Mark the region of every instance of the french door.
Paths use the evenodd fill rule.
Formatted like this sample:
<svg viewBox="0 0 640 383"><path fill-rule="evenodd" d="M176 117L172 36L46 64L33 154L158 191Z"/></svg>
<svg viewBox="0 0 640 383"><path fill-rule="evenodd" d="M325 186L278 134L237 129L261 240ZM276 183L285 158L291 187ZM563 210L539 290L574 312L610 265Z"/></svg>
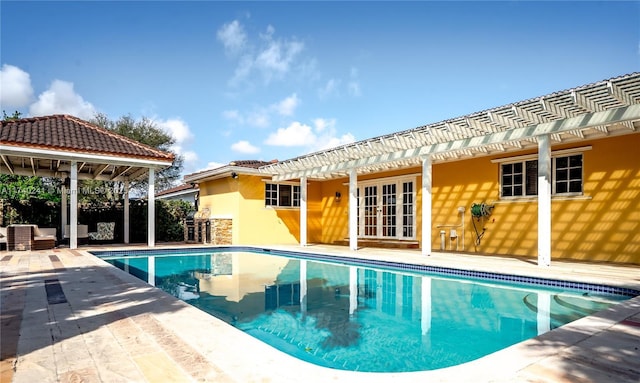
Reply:
<svg viewBox="0 0 640 383"><path fill-rule="evenodd" d="M415 181L407 179L394 179L392 180L382 180L364 183L358 188L358 233L360 238L415 239Z"/></svg>

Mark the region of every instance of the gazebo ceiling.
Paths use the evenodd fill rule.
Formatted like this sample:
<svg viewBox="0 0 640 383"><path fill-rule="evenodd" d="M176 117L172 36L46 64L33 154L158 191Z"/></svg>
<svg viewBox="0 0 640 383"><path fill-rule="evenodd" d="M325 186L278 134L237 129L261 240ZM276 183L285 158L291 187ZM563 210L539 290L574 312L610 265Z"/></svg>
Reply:
<svg viewBox="0 0 640 383"><path fill-rule="evenodd" d="M111 181L134 180L145 175L149 168L159 169L171 166L174 158L173 154L161 151L117 134L72 116L64 115L48 116L2 121L0 133L0 173L32 176L65 178L69 176L72 162L77 162L78 179L91 179Z"/></svg>
<svg viewBox="0 0 640 383"><path fill-rule="evenodd" d="M275 163L259 168L263 173L272 175L275 182L304 177L322 179L345 177L351 169L356 169L359 174L377 172L420 164L424 156L430 156L434 163L452 161L537 148L537 136L550 134L553 144L575 142L616 135L637 133L640 126L640 72L623 76L475 113L387 135L381 136Z"/></svg>

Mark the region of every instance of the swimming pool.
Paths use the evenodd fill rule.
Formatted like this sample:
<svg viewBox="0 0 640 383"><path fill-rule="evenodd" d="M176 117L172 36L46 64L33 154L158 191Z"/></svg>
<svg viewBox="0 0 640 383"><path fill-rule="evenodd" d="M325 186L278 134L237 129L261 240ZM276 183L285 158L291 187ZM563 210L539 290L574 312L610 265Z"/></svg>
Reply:
<svg viewBox="0 0 640 383"><path fill-rule="evenodd" d="M636 295L637 291L598 285L570 283L534 278L501 275L367 260L362 264L346 258L249 248L216 248L160 251L92 252L105 260L219 318L257 338L293 356L323 366L347 370L389 372L431 370L467 362L537 335ZM339 263L327 263L330 258Z"/></svg>

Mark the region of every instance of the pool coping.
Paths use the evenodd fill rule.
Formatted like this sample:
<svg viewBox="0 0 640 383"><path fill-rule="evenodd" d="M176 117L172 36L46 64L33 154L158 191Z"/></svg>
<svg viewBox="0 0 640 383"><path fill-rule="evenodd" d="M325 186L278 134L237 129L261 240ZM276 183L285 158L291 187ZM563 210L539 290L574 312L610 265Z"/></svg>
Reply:
<svg viewBox="0 0 640 383"><path fill-rule="evenodd" d="M510 381L529 367L555 357L592 337L596 337L615 328L630 317L638 316L640 312L640 296L615 305L608 309L570 323L541 335L464 364L430 371L391 373L377 373L336 370L315 365L286 354L239 330L183 302L184 308L178 311L156 314L161 321L170 326L175 333L200 352L207 360L217 365L235 379L242 382L265 381L291 382L299 381L302 373L307 382L347 381L352 382L386 382L390 379L400 382L413 382L417 380L442 381ZM108 270L127 282L149 287L144 282L110 265ZM206 328L214 331L221 344L213 344L193 328ZM637 289L639 284L632 281L622 283L612 280L611 284L626 288ZM308 252L322 251L326 255L333 256L318 248L294 249L307 257ZM262 248L291 251L291 247L267 246ZM566 277L586 283L580 273ZM99 263L107 263L86 250L87 255ZM431 261L428 257L421 257L419 264ZM167 294L156 288L153 294ZM247 361L248 351L252 359ZM358 252L352 256L359 258Z"/></svg>

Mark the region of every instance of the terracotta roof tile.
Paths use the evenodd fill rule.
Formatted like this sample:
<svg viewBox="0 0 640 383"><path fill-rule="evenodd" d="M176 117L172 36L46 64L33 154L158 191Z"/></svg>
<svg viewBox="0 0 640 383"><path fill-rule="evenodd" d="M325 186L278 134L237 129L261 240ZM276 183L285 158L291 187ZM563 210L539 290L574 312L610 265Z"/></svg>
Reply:
<svg viewBox="0 0 640 383"><path fill-rule="evenodd" d="M156 193L156 196L162 196L168 194L174 193L187 190L192 190L196 191L199 189L198 185L185 184L181 184L181 185L167 189L164 190L160 192Z"/></svg>
<svg viewBox="0 0 640 383"><path fill-rule="evenodd" d="M173 154L159 150L72 116L66 115L52 115L48 116L1 121L0 142L5 145L25 146L44 149L57 149L80 153L102 154L168 161L175 159Z"/></svg>

